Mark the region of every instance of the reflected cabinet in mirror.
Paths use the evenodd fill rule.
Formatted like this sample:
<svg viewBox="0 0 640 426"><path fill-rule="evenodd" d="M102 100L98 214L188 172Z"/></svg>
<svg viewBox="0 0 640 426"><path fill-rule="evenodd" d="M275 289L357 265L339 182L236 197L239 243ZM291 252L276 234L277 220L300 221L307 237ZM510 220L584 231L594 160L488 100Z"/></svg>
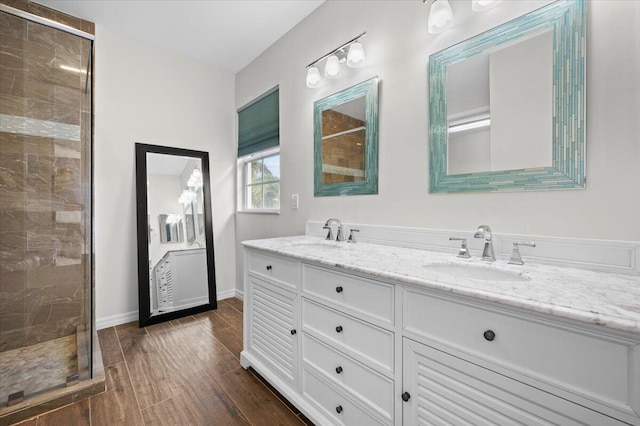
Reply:
<svg viewBox="0 0 640 426"><path fill-rule="evenodd" d="M216 294L210 190L208 153L182 149L136 143L138 245L139 323L140 327L216 308Z"/></svg>
<svg viewBox="0 0 640 426"><path fill-rule="evenodd" d="M565 0L553 3L430 56L429 65L429 116L430 192L509 191L572 189L585 188L585 56L586 6L584 0Z"/></svg>
<svg viewBox="0 0 640 426"><path fill-rule="evenodd" d="M378 78L373 78L315 102L314 109L314 196L377 194L378 182L377 158L378 148Z"/></svg>

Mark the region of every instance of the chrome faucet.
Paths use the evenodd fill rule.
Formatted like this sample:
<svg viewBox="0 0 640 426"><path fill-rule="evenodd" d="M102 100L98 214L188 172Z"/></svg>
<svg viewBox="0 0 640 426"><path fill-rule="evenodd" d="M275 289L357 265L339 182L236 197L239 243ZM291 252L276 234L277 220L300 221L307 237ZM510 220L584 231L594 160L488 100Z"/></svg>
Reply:
<svg viewBox="0 0 640 426"><path fill-rule="evenodd" d="M496 258L494 252L492 238L492 233L491 228L487 225L480 225L477 229L474 235L474 238L483 238L485 242L482 255L482 260L493 262L497 259Z"/></svg>
<svg viewBox="0 0 640 426"><path fill-rule="evenodd" d="M329 219L328 219L323 227L323 229L327 229L328 233L326 237L326 240L331 240L333 239L333 235L331 225L332 223L336 223L338 226L338 228L336 237L335 241L342 241L344 240L343 235L343 230L342 223L339 219L335 218L331 218Z"/></svg>

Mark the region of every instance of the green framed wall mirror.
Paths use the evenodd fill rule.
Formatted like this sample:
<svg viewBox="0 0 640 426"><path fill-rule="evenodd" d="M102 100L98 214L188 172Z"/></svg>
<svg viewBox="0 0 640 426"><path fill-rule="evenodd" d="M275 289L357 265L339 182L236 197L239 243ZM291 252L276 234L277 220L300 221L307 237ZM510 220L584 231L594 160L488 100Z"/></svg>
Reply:
<svg viewBox="0 0 640 426"><path fill-rule="evenodd" d="M375 77L314 102L314 196L331 196L377 194L378 190L378 78Z"/></svg>
<svg viewBox="0 0 640 426"><path fill-rule="evenodd" d="M585 130L586 0L563 0L548 5L432 55L429 60L429 161L430 173L429 192L484 192L577 189L585 188Z"/></svg>

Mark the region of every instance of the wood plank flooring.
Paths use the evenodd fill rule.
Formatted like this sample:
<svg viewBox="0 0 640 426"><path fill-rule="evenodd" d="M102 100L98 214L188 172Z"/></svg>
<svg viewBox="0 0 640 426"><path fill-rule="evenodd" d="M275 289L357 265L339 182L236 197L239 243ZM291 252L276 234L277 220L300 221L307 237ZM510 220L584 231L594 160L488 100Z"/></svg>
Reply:
<svg viewBox="0 0 640 426"><path fill-rule="evenodd" d="M140 329L136 322L98 331L107 381L106 392L22 422L20 426L69 425L77 426L152 425L309 425L313 424L256 374L240 367L239 356L242 346L242 301L234 298L218 301L219 309Z"/></svg>

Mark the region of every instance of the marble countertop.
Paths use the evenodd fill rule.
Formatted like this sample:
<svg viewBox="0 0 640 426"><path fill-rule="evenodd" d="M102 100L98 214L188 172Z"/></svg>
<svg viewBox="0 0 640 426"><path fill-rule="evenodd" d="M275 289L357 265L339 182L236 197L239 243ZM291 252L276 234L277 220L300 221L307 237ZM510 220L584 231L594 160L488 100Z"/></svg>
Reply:
<svg viewBox="0 0 640 426"><path fill-rule="evenodd" d="M333 242L310 236L290 237L245 241L244 246L293 257L303 261L310 261L384 278L405 282L513 306L629 332L640 334L640 276L618 274L536 264L510 265L505 259L491 263L476 259L461 259L452 254L386 245L359 242L355 244ZM498 280L489 279L481 280L468 277L460 278L446 272L447 266L442 269L425 265L450 265L463 265L478 268L489 274L493 271L502 271L505 275Z"/></svg>

